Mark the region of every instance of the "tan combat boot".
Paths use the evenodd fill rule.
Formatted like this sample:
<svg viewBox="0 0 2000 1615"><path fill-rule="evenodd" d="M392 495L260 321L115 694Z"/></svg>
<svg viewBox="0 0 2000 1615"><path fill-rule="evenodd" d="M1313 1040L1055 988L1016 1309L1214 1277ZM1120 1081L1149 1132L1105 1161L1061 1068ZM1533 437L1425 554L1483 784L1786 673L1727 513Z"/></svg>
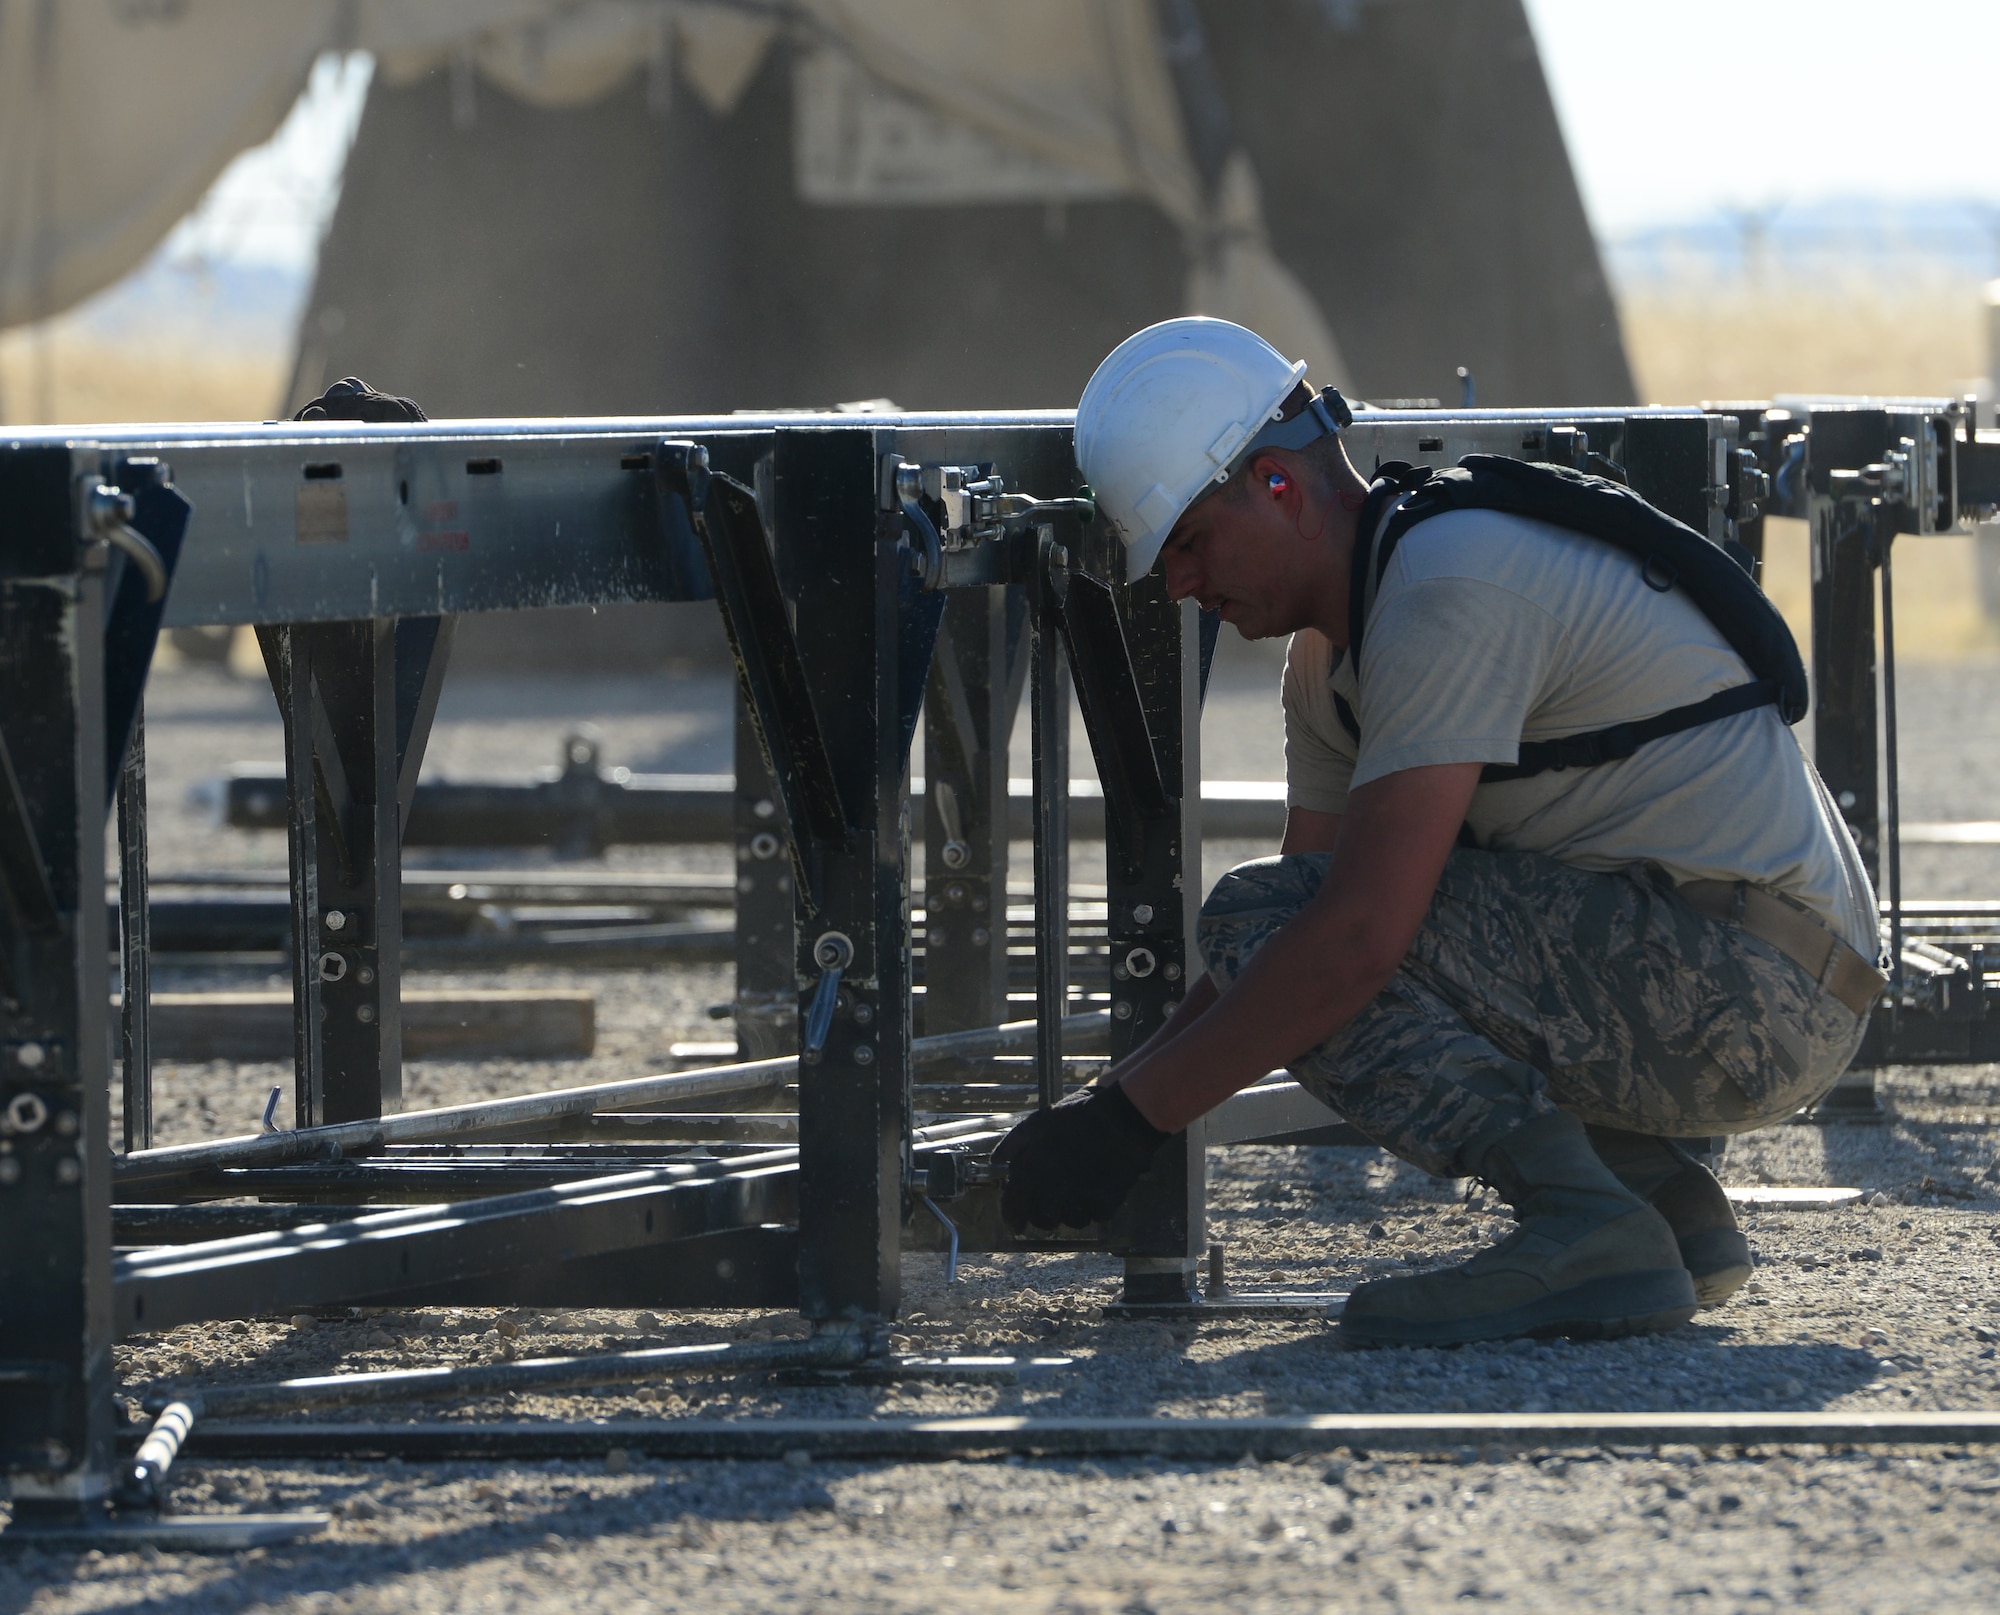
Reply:
<svg viewBox="0 0 2000 1615"><path fill-rule="evenodd" d="M1693 1278L1698 1306L1705 1309L1722 1305L1751 1275L1754 1265L1747 1238L1741 1232L1728 1199L1717 1179L1702 1163L1673 1140L1592 1125L1585 1130L1595 1152L1625 1186L1660 1212L1675 1235L1683 1261Z"/></svg>
<svg viewBox="0 0 2000 1615"><path fill-rule="evenodd" d="M1660 1213L1629 1191L1593 1152L1580 1121L1564 1112L1536 1118L1489 1146L1473 1167L1514 1208L1521 1226L1503 1242L1453 1269L1368 1282L1352 1292L1339 1324L1343 1338L1354 1344L1446 1345L1530 1335L1605 1338L1680 1327L1697 1308L1693 1280L1683 1263L1673 1234Z"/></svg>

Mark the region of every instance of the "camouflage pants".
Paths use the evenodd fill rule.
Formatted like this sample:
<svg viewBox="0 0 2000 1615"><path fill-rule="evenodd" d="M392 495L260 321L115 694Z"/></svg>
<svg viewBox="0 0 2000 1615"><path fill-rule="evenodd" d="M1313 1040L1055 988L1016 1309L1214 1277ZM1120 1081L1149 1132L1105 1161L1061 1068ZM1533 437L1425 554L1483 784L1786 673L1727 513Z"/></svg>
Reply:
<svg viewBox="0 0 2000 1615"><path fill-rule="evenodd" d="M1590 1123L1667 1136L1741 1132L1776 1122L1823 1095L1854 1057L1866 1025L1784 954L1733 926L1707 918L1674 895L1672 880L1651 865L1611 874L1581 870L1536 853L1454 852L1420 930L1399 971L1353 1022L1290 1065L1295 1078L1374 1142L1439 1176L1463 1175L1477 1150L1534 1116L1560 1108ZM1328 871L1329 855L1304 853L1239 865L1219 882L1202 909L1198 937L1211 977L1225 989L1262 944L1316 894Z"/></svg>

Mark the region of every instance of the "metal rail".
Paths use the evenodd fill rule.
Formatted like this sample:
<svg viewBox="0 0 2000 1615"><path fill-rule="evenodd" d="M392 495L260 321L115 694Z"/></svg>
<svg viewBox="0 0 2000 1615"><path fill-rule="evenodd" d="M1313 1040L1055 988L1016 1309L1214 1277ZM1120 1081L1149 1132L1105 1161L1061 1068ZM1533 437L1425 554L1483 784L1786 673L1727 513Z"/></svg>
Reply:
<svg viewBox="0 0 2000 1615"><path fill-rule="evenodd" d="M415 1461L600 1457L613 1450L662 1459L778 1460L796 1452L827 1460L953 1460L1010 1452L1045 1457L1155 1456L1193 1462L1231 1462L1250 1455L1269 1462L1338 1448L1458 1455L1607 1446L1989 1446L2000 1443L2000 1412L1978 1410L1873 1414L1817 1413L1330 1414L1260 1418L1083 1418L1033 1417L706 1420L500 1423L479 1422L199 1424L187 1440L190 1453L211 1459L396 1457Z"/></svg>

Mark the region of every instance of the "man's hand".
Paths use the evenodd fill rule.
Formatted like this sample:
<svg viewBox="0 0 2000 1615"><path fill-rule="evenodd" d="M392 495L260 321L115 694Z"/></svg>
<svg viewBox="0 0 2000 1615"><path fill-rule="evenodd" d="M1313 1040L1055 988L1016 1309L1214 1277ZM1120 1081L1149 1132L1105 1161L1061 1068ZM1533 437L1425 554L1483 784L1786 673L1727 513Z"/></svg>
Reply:
<svg viewBox="0 0 2000 1615"><path fill-rule="evenodd" d="M1029 1227L1079 1227L1108 1218L1120 1205L1168 1137L1145 1121L1118 1085L1077 1092L1049 1110L1039 1111L1014 1127L992 1158L1008 1169L1000 1203L1004 1221L1017 1235Z"/></svg>
<svg viewBox="0 0 2000 1615"><path fill-rule="evenodd" d="M316 399L302 408L293 418L300 421L328 420L385 423L427 421L427 415L413 400L377 391L359 378L347 377L331 386Z"/></svg>

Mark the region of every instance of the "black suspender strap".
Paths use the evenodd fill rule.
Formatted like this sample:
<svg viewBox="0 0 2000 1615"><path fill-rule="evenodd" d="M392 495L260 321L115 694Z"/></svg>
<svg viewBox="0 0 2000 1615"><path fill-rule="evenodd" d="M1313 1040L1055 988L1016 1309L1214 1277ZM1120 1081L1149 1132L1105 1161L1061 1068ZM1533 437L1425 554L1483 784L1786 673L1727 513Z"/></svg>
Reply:
<svg viewBox="0 0 2000 1615"><path fill-rule="evenodd" d="M1776 680L1759 680L1722 690L1708 698L1645 718L1547 741L1521 741L1516 765L1489 764L1481 772L1481 784L1510 781L1573 768L1587 768L1630 757L1640 746L1654 740L1778 702L1781 688Z"/></svg>

